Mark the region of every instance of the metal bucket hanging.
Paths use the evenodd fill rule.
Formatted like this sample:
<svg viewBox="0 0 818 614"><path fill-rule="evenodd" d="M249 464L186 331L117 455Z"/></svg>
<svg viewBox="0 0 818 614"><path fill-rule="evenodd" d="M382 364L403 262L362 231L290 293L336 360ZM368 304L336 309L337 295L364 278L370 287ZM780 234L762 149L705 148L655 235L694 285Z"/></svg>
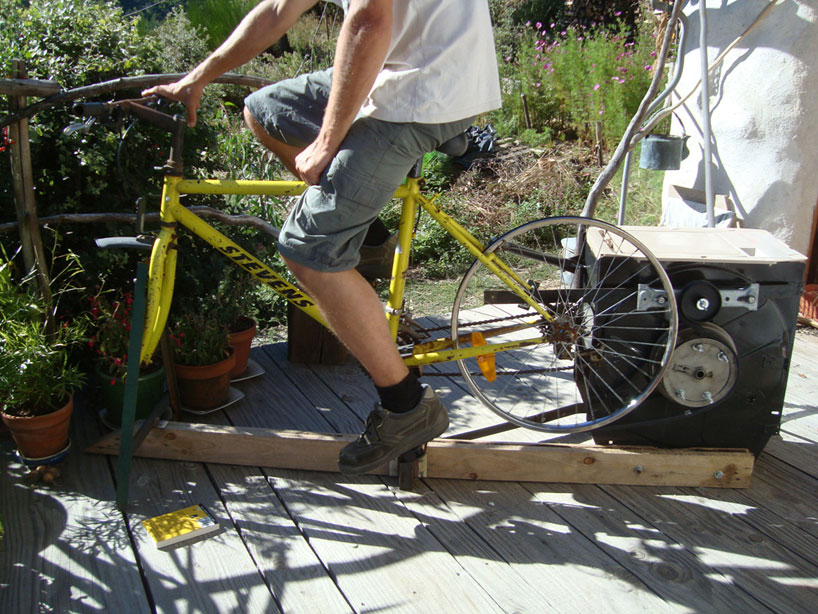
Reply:
<svg viewBox="0 0 818 614"><path fill-rule="evenodd" d="M640 167L649 170L678 170L682 161L690 153L685 144L689 136L649 135L643 140L640 158Z"/></svg>

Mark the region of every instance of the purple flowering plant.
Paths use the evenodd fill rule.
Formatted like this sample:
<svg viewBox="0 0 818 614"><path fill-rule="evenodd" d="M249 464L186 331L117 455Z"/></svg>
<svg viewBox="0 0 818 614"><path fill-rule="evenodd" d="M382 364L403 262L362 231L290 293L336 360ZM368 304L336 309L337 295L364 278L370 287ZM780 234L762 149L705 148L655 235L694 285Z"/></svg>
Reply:
<svg viewBox="0 0 818 614"><path fill-rule="evenodd" d="M620 139L650 84L656 57L655 22L647 20L639 23L637 29L629 34L623 21L612 27L592 26L587 28L567 27L535 21L527 23L519 33L519 43L514 54L506 53L500 64L504 86L504 109L512 123L522 126L528 121L537 132L559 136L572 133L582 140L594 141L594 122L601 122L603 140L606 148L612 148Z"/></svg>

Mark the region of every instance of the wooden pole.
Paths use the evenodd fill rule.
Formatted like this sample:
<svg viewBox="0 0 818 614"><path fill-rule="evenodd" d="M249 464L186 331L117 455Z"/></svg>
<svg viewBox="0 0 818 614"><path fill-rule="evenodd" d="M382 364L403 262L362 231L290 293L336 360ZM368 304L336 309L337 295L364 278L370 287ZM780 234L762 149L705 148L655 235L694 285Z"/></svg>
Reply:
<svg viewBox="0 0 818 614"><path fill-rule="evenodd" d="M602 139L601 126L601 121L594 121L595 145L595 153L597 158L597 162L599 166L603 165Z"/></svg>
<svg viewBox="0 0 818 614"><path fill-rule="evenodd" d="M526 93L521 93L521 99L523 107L525 120L527 129L531 129L532 125L531 124L530 116L528 107Z"/></svg>
<svg viewBox="0 0 818 614"><path fill-rule="evenodd" d="M10 126L10 138L13 143L10 148L11 169L14 188L16 212L25 265L27 273L35 273L40 292L46 304L51 306L52 300L45 257L36 210L28 126L28 120L23 119ZM27 105L27 96L9 96L9 110L13 113ZM26 79L25 62L18 59L15 64L18 79ZM46 318L46 327L50 329L51 317L49 308Z"/></svg>

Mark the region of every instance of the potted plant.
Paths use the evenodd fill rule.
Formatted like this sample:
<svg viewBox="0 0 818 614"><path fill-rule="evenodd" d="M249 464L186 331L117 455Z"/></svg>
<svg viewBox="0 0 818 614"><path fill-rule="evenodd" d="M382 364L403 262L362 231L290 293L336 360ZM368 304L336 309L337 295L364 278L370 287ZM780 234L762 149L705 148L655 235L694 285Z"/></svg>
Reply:
<svg viewBox="0 0 818 614"><path fill-rule="evenodd" d="M229 344L227 328L209 313L205 313L199 310L185 310L177 315L171 327L169 335L174 354L174 366L182 407L198 411L212 409L226 402L229 393L230 373L235 365L235 353Z"/></svg>
<svg viewBox="0 0 818 614"><path fill-rule="evenodd" d="M257 323L248 306L252 303L247 299L248 293L254 282L252 276L237 267L230 267L225 269L222 277L219 281L213 301L212 313L228 330L228 343L234 348L236 362L230 374L231 378L239 377L246 371L253 339L257 331Z"/></svg>
<svg viewBox="0 0 818 614"><path fill-rule="evenodd" d="M71 290L70 281L79 268L75 257L71 256L61 274L69 278L63 290L53 293L52 303L47 302L31 291L28 278L15 283L12 261L3 254L0 260L0 418L9 429L24 460L53 458L68 448L70 416L73 410L73 392L84 383L84 375L77 364L71 361L72 350L85 339L86 319L80 315L54 320L62 294Z"/></svg>
<svg viewBox="0 0 818 614"><path fill-rule="evenodd" d="M225 260L222 255L214 250L201 250L197 242L182 234L178 240L185 246L180 251L184 260L179 264L192 274L176 277L175 296L180 298L180 308L186 311L205 311L229 330L230 342L236 352L236 363L231 373L231 379L242 375L247 368L251 344L257 329L255 304L250 293L256 282L254 277L242 269ZM256 245L256 254L264 250L264 244ZM237 240L246 240L247 237L233 236Z"/></svg>
<svg viewBox="0 0 818 614"><path fill-rule="evenodd" d="M90 315L93 334L87 343L97 357L95 372L104 403L106 421L112 425L121 425L127 367L127 356L129 343L133 301L133 292L99 292L90 299ZM165 370L159 361L153 359L140 365L138 377L135 419L145 419L162 397L165 379Z"/></svg>

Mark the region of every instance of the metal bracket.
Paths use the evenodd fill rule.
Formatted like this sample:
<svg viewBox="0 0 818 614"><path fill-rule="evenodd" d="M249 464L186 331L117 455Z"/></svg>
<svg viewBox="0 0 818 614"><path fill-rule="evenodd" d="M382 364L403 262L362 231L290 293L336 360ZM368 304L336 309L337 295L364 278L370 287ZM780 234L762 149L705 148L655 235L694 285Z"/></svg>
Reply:
<svg viewBox="0 0 818 614"><path fill-rule="evenodd" d="M749 311L755 311L758 309L759 297L759 290L760 286L757 282L744 288L736 289L719 289L721 299L722 307L738 307L743 308Z"/></svg>
<svg viewBox="0 0 818 614"><path fill-rule="evenodd" d="M666 291L652 288L651 286L644 284L639 284L637 296L637 311L647 311L651 309L658 309L664 307L667 303L667 295Z"/></svg>
<svg viewBox="0 0 818 614"><path fill-rule="evenodd" d="M721 300L721 307L743 308L749 311L757 311L759 301L759 283L754 283L744 288L736 289L718 289ZM637 296L637 311L645 311L663 307L667 301L667 292L655 289L645 284L639 284Z"/></svg>

